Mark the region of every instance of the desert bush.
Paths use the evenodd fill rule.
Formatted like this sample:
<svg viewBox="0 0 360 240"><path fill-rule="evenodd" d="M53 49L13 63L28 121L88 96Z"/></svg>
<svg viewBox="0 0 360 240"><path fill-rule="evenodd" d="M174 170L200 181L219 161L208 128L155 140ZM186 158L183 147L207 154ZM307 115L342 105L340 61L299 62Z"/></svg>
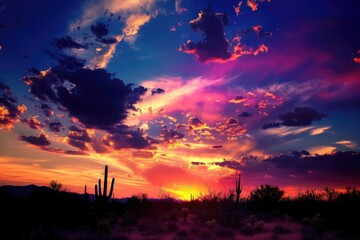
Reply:
<svg viewBox="0 0 360 240"><path fill-rule="evenodd" d="M225 228L221 228L216 231L216 235L223 238L229 239L233 239L235 237L236 233L234 229L234 228L227 227Z"/></svg>
<svg viewBox="0 0 360 240"><path fill-rule="evenodd" d="M212 220L206 221L205 225L206 223L207 228L209 228L210 229L215 227L216 225L216 220L214 219L210 219Z"/></svg>
<svg viewBox="0 0 360 240"><path fill-rule="evenodd" d="M178 232L177 230L176 236L183 238L188 237L189 234L188 233L186 230L179 230Z"/></svg>
<svg viewBox="0 0 360 240"><path fill-rule="evenodd" d="M279 201L283 198L284 194L284 190L280 190L278 186L265 185L261 185L260 188L257 188L250 192L249 200L254 203L255 203L255 207L260 210L275 210L278 205Z"/></svg>
<svg viewBox="0 0 360 240"><path fill-rule="evenodd" d="M171 213L168 218L169 221L172 222L177 222L178 221L178 217L176 213Z"/></svg>
<svg viewBox="0 0 360 240"><path fill-rule="evenodd" d="M320 213L316 213L316 214L310 217L304 218L303 221L304 224L307 225L311 226L317 229L318 230L323 230L325 227L325 219L323 218L322 217Z"/></svg>
<svg viewBox="0 0 360 240"><path fill-rule="evenodd" d="M178 231L179 227L174 223L169 223L167 226L168 231L173 232L174 232Z"/></svg>
<svg viewBox="0 0 360 240"><path fill-rule="evenodd" d="M291 230L287 228L283 227L285 226L280 225L276 225L273 230L274 233L277 234L284 234L291 233Z"/></svg>
<svg viewBox="0 0 360 240"><path fill-rule="evenodd" d="M122 221L121 226L128 227L132 227L137 225L138 224L138 220L135 216L130 213L127 213L122 217Z"/></svg>
<svg viewBox="0 0 360 240"><path fill-rule="evenodd" d="M60 191L63 186L62 183L59 182L55 180L51 180L49 184L49 186L52 190L59 191Z"/></svg>
<svg viewBox="0 0 360 240"><path fill-rule="evenodd" d="M262 232L265 223L262 221L257 219L255 215L250 215L241 221L241 226L240 230L243 234L248 235L253 235L253 234Z"/></svg>
<svg viewBox="0 0 360 240"><path fill-rule="evenodd" d="M111 230L111 226L108 220L106 219L99 219L92 225L91 229L93 232L98 233L104 235L109 234Z"/></svg>
<svg viewBox="0 0 360 240"><path fill-rule="evenodd" d="M306 191L302 193L298 193L297 200L302 201L309 202L313 202L322 201L325 195L324 192L317 190L312 189L310 190L306 190Z"/></svg>

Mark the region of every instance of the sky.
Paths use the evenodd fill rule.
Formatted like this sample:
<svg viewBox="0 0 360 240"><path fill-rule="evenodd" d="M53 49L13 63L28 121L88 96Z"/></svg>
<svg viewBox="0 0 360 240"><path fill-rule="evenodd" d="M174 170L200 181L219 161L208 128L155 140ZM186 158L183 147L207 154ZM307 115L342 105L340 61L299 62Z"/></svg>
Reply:
<svg viewBox="0 0 360 240"><path fill-rule="evenodd" d="M308 189L328 187L342 189L348 186L360 187L360 53L359 1L323 0L305 1L269 0L218 0L206 1L184 0L116 0L91 1L0 0L0 185L48 185L51 180L58 180L70 191L82 193L86 184L91 194L98 178L102 178L105 164L109 166L109 178L116 177L114 197L124 197L139 193L145 193L154 198L169 196L181 199L189 199L191 194L199 196L210 191L224 191L235 187L235 180L240 173L244 195L261 184L277 185L291 194Z"/></svg>

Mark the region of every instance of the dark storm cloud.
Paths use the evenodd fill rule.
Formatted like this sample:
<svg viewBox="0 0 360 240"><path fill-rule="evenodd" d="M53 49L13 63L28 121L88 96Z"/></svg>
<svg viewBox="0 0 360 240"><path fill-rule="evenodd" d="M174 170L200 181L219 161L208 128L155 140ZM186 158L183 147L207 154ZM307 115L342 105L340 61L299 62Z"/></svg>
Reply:
<svg viewBox="0 0 360 240"><path fill-rule="evenodd" d="M62 123L58 121L54 121L56 122L49 122L48 124L50 131L56 132L60 132L62 127L63 127Z"/></svg>
<svg viewBox="0 0 360 240"><path fill-rule="evenodd" d="M20 136L20 140L23 141L25 141L33 145L40 146L47 146L51 144L50 142L44 134L40 134L39 137L33 136L26 136L24 135Z"/></svg>
<svg viewBox="0 0 360 240"><path fill-rule="evenodd" d="M242 118L250 117L253 115L248 112L241 112L243 113L239 114L239 117L244 117Z"/></svg>
<svg viewBox="0 0 360 240"><path fill-rule="evenodd" d="M271 157L264 162L270 164L274 167L280 169L288 169L293 171L298 174L304 174L309 171L316 172L319 174L324 173L338 175L358 175L360 168L360 153L350 152L336 152L332 154L319 155L302 157L283 155Z"/></svg>
<svg viewBox="0 0 360 240"><path fill-rule="evenodd" d="M151 95L153 96L157 94L160 94L165 93L165 90L160 88L153 88L151 91Z"/></svg>
<svg viewBox="0 0 360 240"><path fill-rule="evenodd" d="M99 22L91 26L91 28L90 28L92 33L99 39L100 39L108 35L109 33L109 31L106 25L102 23L99 23Z"/></svg>
<svg viewBox="0 0 360 240"><path fill-rule="evenodd" d="M320 120L326 116L325 114L318 113L315 109L307 107L296 107L294 111L286 114L279 115L279 118L284 122L280 123L285 126L304 126L311 125L313 121L318 120Z"/></svg>
<svg viewBox="0 0 360 240"><path fill-rule="evenodd" d="M38 117L30 117L32 118L28 117L30 118L24 118L20 121L27 124L26 125L30 128L35 129L40 129L44 127L44 124L41 123L37 118Z"/></svg>
<svg viewBox="0 0 360 240"><path fill-rule="evenodd" d="M277 128L278 128L282 125L281 124L280 122L275 122L273 123L268 123L263 125L262 129Z"/></svg>
<svg viewBox="0 0 360 240"><path fill-rule="evenodd" d="M53 40L52 44L58 49L60 50L76 48L75 49L85 48L86 50L87 46L81 44L73 40L70 36L65 36L67 37L58 38Z"/></svg>
<svg viewBox="0 0 360 240"><path fill-rule="evenodd" d="M42 100L50 100L65 107L71 116L76 118L87 127L103 129L107 127L118 123L125 119L129 110L135 110L134 104L141 100L141 96L145 93L147 89L141 86L133 89L131 84L125 85L120 79L114 78L104 69L97 69L77 68L73 70L67 68L67 66L60 65L50 69L44 74L24 77L23 79L30 87L30 92L38 98Z"/></svg>
<svg viewBox="0 0 360 240"><path fill-rule="evenodd" d="M295 112L291 112L284 114L279 115L280 120L282 120L282 122L277 122L264 124L262 128L264 129L273 128L277 128L281 126L281 125L286 126L294 127L301 126L306 126L311 125L313 121L318 121L325 117L326 117L326 115L321 113L318 113L315 109L308 107L296 107L294 111Z"/></svg>
<svg viewBox="0 0 360 240"><path fill-rule="evenodd" d="M124 125L120 125L112 128L106 130L112 133L108 135L103 139L103 143L107 146L109 147L111 146L115 149L131 148L142 149L150 146L150 145L153 141L153 140L143 135L145 133L138 129L139 130L133 130L128 127Z"/></svg>
<svg viewBox="0 0 360 240"><path fill-rule="evenodd" d="M341 151L330 154L318 155L307 155L302 154L301 156L287 155L281 155L273 156L264 160L258 159L254 156L244 157L239 160L224 160L221 162L216 162L205 164L208 165L215 165L230 168L236 170L242 171L249 176L256 176L256 177L268 175L272 176L283 181L286 179L289 185L294 184L300 184L308 187L315 182L318 184L321 182L327 185L330 183L339 185L347 183L350 184L358 183L360 180L360 154L359 152L339 152ZM193 165L203 165L203 163L194 162ZM342 180L337 182L337 179L341 179Z"/></svg>
<svg viewBox="0 0 360 240"><path fill-rule="evenodd" d="M211 9L209 8L200 11L198 18L190 21L190 25L193 31L202 33L204 38L201 42L196 43L190 40L186 43L180 46L179 50L187 53L191 53L195 54L200 62L206 62L214 60L219 59L225 60L230 58L232 54L229 51L229 41L225 38L224 29L224 25L228 25L228 18L226 14L222 13L213 13Z"/></svg>
<svg viewBox="0 0 360 240"><path fill-rule="evenodd" d="M14 123L15 123L19 120L20 116L26 109L27 108L23 105L17 105L18 101L17 101L16 97L13 96L11 91L9 87L6 85L0 82L0 94L1 92L0 99L1 116L0 121L0 129L11 129Z"/></svg>

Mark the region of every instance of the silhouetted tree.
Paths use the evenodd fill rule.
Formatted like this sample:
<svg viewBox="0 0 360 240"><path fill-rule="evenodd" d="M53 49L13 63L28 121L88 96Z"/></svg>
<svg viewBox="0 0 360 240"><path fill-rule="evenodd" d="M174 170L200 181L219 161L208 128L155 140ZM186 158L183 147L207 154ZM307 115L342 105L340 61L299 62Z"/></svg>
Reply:
<svg viewBox="0 0 360 240"><path fill-rule="evenodd" d="M49 186L52 190L59 191L60 191L63 186L62 183L59 182L55 180L51 180L49 184Z"/></svg>

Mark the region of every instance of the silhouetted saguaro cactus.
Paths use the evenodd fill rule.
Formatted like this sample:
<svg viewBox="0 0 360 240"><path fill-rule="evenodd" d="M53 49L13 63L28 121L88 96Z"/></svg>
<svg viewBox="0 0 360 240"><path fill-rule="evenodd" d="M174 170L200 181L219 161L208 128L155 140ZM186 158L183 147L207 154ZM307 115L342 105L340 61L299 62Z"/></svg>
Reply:
<svg viewBox="0 0 360 240"><path fill-rule="evenodd" d="M240 199L240 195L242 191L241 182L241 174L239 174L239 178L237 179L236 180L236 202L239 203Z"/></svg>
<svg viewBox="0 0 360 240"><path fill-rule="evenodd" d="M87 192L87 185L84 186L84 192L83 197L86 201L87 199L88 201L89 195Z"/></svg>
<svg viewBox="0 0 360 240"><path fill-rule="evenodd" d="M112 178L112 180L110 190L108 195L107 192L107 185L108 171L108 167L106 164L105 168L104 181L103 193L101 190L101 179L98 180L98 185L95 185L95 193L96 199L100 200L101 201L106 201L110 200L113 194L113 190L114 186L115 178Z"/></svg>

